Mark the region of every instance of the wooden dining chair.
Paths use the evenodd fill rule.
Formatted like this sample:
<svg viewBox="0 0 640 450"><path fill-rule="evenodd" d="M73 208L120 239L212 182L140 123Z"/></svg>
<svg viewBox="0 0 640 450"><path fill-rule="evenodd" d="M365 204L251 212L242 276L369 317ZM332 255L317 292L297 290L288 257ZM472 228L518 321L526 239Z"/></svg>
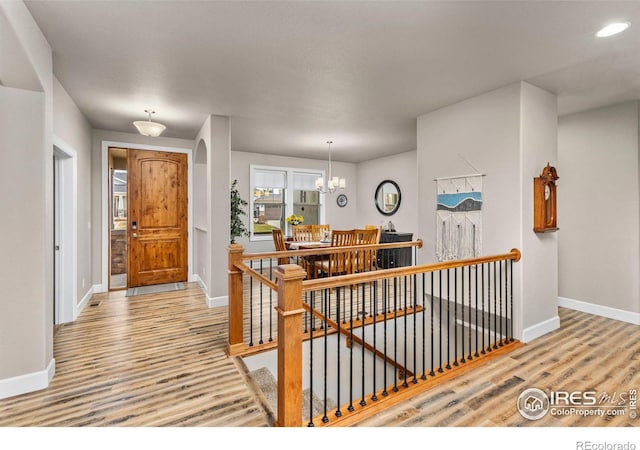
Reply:
<svg viewBox="0 0 640 450"><path fill-rule="evenodd" d="M337 252L330 254L328 258L317 262L318 272L323 276L329 276L347 274L352 272L352 255L350 251L346 251L344 252ZM354 245L355 234L354 230L333 230L331 238L331 247L341 247Z"/></svg>
<svg viewBox="0 0 640 450"><path fill-rule="evenodd" d="M313 236L312 229L312 225L293 225L292 228L292 237L293 241L302 242L309 242L314 241Z"/></svg>
<svg viewBox="0 0 640 450"><path fill-rule="evenodd" d="M372 225L368 224L364 226L366 227L364 228L368 230L373 229L377 230L377 234L376 237L375 244L380 244L382 230L382 226ZM373 260L373 265L376 270L378 268L377 259L378 250L374 251Z"/></svg>
<svg viewBox="0 0 640 450"><path fill-rule="evenodd" d="M313 242L314 241L320 241L324 239L329 234L330 230L330 225L328 224L313 224L315 225L311 225L312 229Z"/></svg>
<svg viewBox="0 0 640 450"><path fill-rule="evenodd" d="M377 244L381 243L380 242L381 234L382 230L382 226L373 225L367 224L366 226L365 224L365 229L370 230L368 229L373 229L377 230L376 243Z"/></svg>
<svg viewBox="0 0 640 450"><path fill-rule="evenodd" d="M376 255L377 253L375 249L361 249L354 252L353 268L353 272L359 272L375 270L376 268ZM379 243L379 234L377 229L371 228L369 229L358 229L354 230L354 241L353 245L374 245Z"/></svg>
<svg viewBox="0 0 640 450"><path fill-rule="evenodd" d="M272 235L274 243L275 249L277 251L287 251L287 248L285 242L283 233L281 229L272 229ZM283 257L278 259L278 265L285 264L289 264L289 257Z"/></svg>

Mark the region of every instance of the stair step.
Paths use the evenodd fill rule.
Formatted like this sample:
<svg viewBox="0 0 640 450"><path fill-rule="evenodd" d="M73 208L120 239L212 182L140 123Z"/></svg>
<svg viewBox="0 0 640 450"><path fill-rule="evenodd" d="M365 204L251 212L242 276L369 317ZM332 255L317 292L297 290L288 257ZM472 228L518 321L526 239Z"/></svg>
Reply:
<svg viewBox="0 0 640 450"><path fill-rule="evenodd" d="M272 410L275 417L277 409L277 383L275 378L268 368L263 367L250 372L250 374L262 392ZM310 393L310 389L304 389L303 394L302 423L305 424L309 422L309 407L310 403L309 399ZM314 391L312 404L313 408L313 418L324 413L323 402ZM336 407L334 399L327 398L327 411L334 409Z"/></svg>

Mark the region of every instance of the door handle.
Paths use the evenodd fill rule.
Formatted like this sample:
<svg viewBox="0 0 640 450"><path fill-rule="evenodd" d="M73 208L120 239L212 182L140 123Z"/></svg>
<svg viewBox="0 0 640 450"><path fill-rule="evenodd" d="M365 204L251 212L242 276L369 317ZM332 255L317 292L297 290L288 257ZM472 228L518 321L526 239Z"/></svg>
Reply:
<svg viewBox="0 0 640 450"><path fill-rule="evenodd" d="M135 233L132 233L132 237L135 238L137 238L137 233L133 232Z"/></svg>

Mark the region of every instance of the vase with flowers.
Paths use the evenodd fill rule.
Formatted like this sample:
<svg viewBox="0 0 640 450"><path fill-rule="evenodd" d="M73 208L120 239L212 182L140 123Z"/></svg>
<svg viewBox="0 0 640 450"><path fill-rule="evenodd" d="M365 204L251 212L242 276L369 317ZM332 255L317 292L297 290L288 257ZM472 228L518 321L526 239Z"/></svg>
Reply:
<svg viewBox="0 0 640 450"><path fill-rule="evenodd" d="M301 215L292 214L292 215L286 217L286 222L293 226L299 225L299 224L303 223L304 219Z"/></svg>
<svg viewBox="0 0 640 450"><path fill-rule="evenodd" d="M289 225L288 227L288 231L291 236L292 233L292 227L295 226L300 225L304 220L303 216L294 214L291 215L286 217L285 220Z"/></svg>

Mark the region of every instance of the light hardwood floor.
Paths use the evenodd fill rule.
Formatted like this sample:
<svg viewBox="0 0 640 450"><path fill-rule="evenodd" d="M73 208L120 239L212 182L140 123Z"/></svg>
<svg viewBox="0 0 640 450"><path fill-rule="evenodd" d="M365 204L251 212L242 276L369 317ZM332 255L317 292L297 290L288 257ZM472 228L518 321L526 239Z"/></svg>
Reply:
<svg viewBox="0 0 640 450"><path fill-rule="evenodd" d="M94 295L76 322L59 327L55 337L56 375L48 389L0 401L0 426L42 426L46 427L79 426L180 426L267 427L271 422L243 375L243 365L225 355L227 328L227 308L207 308L205 298L196 284L189 283L186 290L126 298L123 291ZM364 421L360 425L369 427L472 426L639 426L640 419L631 419L629 415L614 417L546 416L535 423L522 418L516 408L516 399L525 388L536 387L546 390L591 390L610 394L640 387L640 327L579 312L560 309L561 328L507 355Z"/></svg>

